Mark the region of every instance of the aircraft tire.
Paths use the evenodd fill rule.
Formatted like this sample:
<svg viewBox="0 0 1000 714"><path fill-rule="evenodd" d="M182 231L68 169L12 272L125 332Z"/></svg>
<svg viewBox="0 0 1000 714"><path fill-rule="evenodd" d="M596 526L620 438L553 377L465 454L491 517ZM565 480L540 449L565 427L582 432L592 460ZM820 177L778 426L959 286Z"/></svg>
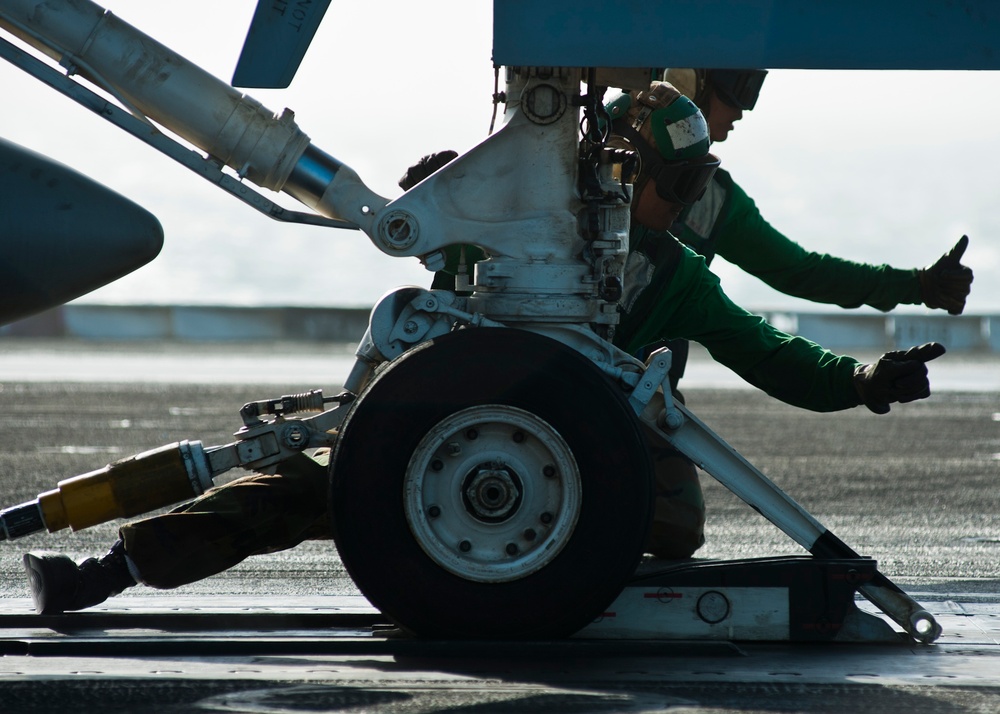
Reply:
<svg viewBox="0 0 1000 714"><path fill-rule="evenodd" d="M456 331L417 347L387 365L362 392L345 421L331 463L331 509L336 547L347 571L369 602L407 631L429 638L532 639L568 636L599 616L619 593L640 560L651 517L652 468L640 424L621 389L580 353L549 338L519 329L477 328Z"/></svg>

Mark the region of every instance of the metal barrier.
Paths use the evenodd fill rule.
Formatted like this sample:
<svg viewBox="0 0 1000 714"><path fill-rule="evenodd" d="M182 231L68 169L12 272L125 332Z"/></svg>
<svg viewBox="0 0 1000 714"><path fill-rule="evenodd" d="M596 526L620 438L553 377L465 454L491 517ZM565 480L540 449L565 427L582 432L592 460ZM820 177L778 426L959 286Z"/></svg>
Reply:
<svg viewBox="0 0 1000 714"><path fill-rule="evenodd" d="M35 337L68 337L97 340L170 339L193 341L309 340L354 342L360 339L367 326L370 309L366 307L268 307L157 305L101 305L69 304L0 328L0 336ZM786 311L764 311L762 315L782 330L805 337L833 350L851 350L882 351L934 341L942 342L953 352L1000 352L1000 315L972 315L916 314L806 313Z"/></svg>

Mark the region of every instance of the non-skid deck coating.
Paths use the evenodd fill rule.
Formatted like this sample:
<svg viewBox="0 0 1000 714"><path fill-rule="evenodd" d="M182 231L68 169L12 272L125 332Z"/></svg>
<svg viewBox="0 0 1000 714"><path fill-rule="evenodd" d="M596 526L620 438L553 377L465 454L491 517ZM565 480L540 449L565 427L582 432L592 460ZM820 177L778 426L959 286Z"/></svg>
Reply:
<svg viewBox="0 0 1000 714"><path fill-rule="evenodd" d="M170 660L171 675L200 678L238 673L256 678L331 679L366 666L350 660L357 657L465 658L471 654L484 660L529 661L535 658L612 660L622 664L638 659L650 660L648 677L690 681L835 683L875 683L915 686L942 684L1000 688L1000 597L970 596L965 600L926 600L914 594L941 623L944 634L931 646L902 640L899 644L702 643L667 639L600 641L584 639L507 643L413 639L400 634L360 596L276 598L135 598L113 601L81 613L52 616L35 616L30 599L0 599L0 681L74 676L163 678L165 657ZM317 670L311 665L337 660L340 671ZM861 610L878 615L877 609L865 600L857 601ZM610 679L618 680L626 673L618 671Z"/></svg>

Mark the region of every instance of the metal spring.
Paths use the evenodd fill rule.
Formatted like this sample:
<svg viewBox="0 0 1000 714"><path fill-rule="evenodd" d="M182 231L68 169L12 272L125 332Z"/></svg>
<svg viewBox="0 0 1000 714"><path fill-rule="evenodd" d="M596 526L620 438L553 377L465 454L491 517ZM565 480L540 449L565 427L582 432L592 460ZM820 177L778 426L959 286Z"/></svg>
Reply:
<svg viewBox="0 0 1000 714"><path fill-rule="evenodd" d="M317 389L309 392L290 395L283 395L281 399L282 413L288 413L310 411L324 411L324 400L322 390Z"/></svg>

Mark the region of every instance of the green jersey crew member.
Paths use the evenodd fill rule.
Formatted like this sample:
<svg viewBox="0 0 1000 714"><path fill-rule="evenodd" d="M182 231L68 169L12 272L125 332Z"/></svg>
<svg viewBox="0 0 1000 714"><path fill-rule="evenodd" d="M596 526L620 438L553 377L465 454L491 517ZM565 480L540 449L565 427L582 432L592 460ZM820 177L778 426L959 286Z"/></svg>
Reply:
<svg viewBox="0 0 1000 714"><path fill-rule="evenodd" d="M668 174L663 168L684 161L696 161L708 151L709 129L701 115L687 97L677 98L671 85L654 83L650 90L625 94L607 104L614 132L635 147L642 159L640 173L635 181L627 278L621 307L623 315L614 341L629 353L637 353L650 345L665 342L675 348L678 339L692 339L706 346L714 359L728 366L747 381L787 403L817 411L844 409L858 403L849 384L862 388L867 367L861 367L853 358L834 355L805 339L786 335L732 303L722 290L717 277L707 269L707 261L672 236L668 229L699 204L698 195L683 201L662 186ZM703 544L705 510L696 468L686 458L669 449L654 447L656 494L653 523L646 551L661 558L688 558ZM912 365L914 379L925 373L921 360L941 354L939 345L908 354L921 363ZM878 413L888 412L888 404L861 391L861 401ZM692 135L701 136L703 145L691 142ZM712 191L714 176L706 191Z"/></svg>
<svg viewBox="0 0 1000 714"><path fill-rule="evenodd" d="M784 294L814 302L856 308L865 305L886 312L901 304L922 304L933 309L944 309L954 316L962 313L973 282L973 271L960 263L969 240L964 236L953 249L932 265L919 270L861 263L805 249L771 226L761 215L754 202L725 170L719 169L700 200L684 209L669 231L710 263L716 254ZM767 70L701 69L671 68L665 72L665 79L694 101L707 121L711 141L716 144L726 141L736 122L755 107ZM669 344L674 356L671 378L675 388L682 375L688 345L682 341Z"/></svg>

